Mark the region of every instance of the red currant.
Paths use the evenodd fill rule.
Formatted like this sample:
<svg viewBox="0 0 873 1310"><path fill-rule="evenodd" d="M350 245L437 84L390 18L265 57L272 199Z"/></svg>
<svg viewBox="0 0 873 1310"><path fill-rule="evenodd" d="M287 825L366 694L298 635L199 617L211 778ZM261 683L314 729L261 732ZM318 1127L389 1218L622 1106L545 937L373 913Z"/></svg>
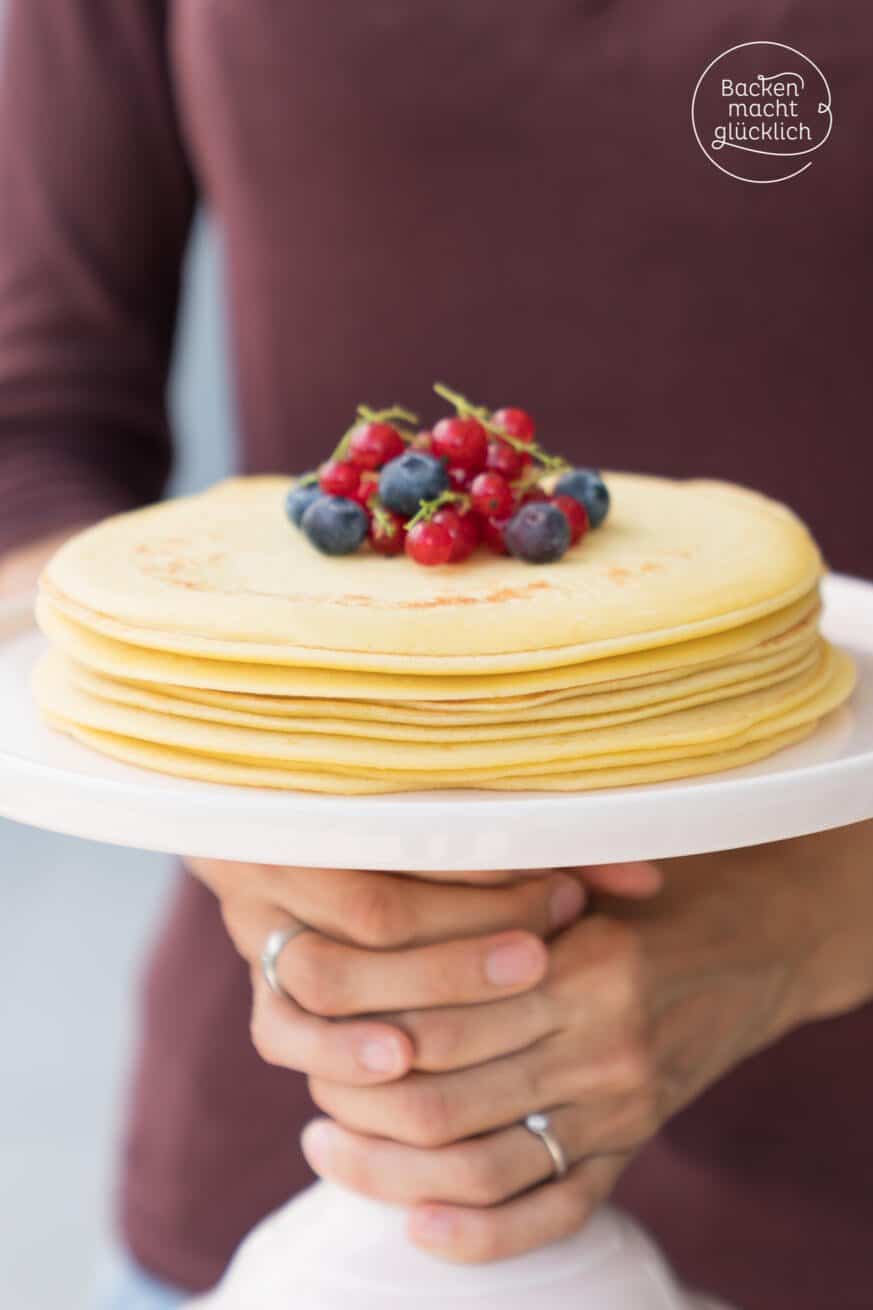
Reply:
<svg viewBox="0 0 873 1310"><path fill-rule="evenodd" d="M330 460L322 466L319 473L319 485L324 493L342 497L354 498L359 486L361 471L356 465L346 460Z"/></svg>
<svg viewBox="0 0 873 1310"><path fill-rule="evenodd" d="M589 527L589 520L586 508L578 501L569 495L560 495L553 498L553 502L565 515L569 522L571 534L571 546L576 544L585 535Z"/></svg>
<svg viewBox="0 0 873 1310"><path fill-rule="evenodd" d="M433 429L433 453L446 459L448 464L475 472L484 468L487 454L488 437L485 429L476 419L469 417L454 417L441 420Z"/></svg>
<svg viewBox="0 0 873 1310"><path fill-rule="evenodd" d="M498 472L509 481L513 480L521 474L525 466L531 463L531 456L518 451L503 441L496 439L489 441L486 463L487 470Z"/></svg>
<svg viewBox="0 0 873 1310"><path fill-rule="evenodd" d="M422 430L413 438L410 444L410 448L428 453L433 453L433 434L428 430Z"/></svg>
<svg viewBox="0 0 873 1310"><path fill-rule="evenodd" d="M370 526L370 541L373 549L378 553L389 556L401 553L404 548L404 520L392 511L380 507L373 515Z"/></svg>
<svg viewBox="0 0 873 1310"><path fill-rule="evenodd" d="M492 416L492 422L503 431L519 440L529 442L534 439L535 431L534 420L525 410L509 407L496 411Z"/></svg>
<svg viewBox="0 0 873 1310"><path fill-rule="evenodd" d="M504 538L504 531L510 520L506 518L499 519L491 517L481 518L481 528L484 541L494 553L505 555L509 553Z"/></svg>
<svg viewBox="0 0 873 1310"><path fill-rule="evenodd" d="M352 432L349 443L349 459L360 467L370 470L378 470L386 463L404 452L405 445L399 433L390 425L378 422L366 422L358 425Z"/></svg>
<svg viewBox="0 0 873 1310"><path fill-rule="evenodd" d="M497 472L485 472L478 475L473 481L470 488L473 506L478 512L487 517L502 518L508 517L514 507L514 499L512 491L506 479Z"/></svg>
<svg viewBox="0 0 873 1310"><path fill-rule="evenodd" d="M523 504L540 501L548 500L549 496L543 488L537 484L533 484L525 490L521 497L520 503Z"/></svg>
<svg viewBox="0 0 873 1310"><path fill-rule="evenodd" d="M376 472L366 470L361 473L359 483L355 492L351 497L369 511L370 507L369 503L378 493L379 478Z"/></svg>
<svg viewBox="0 0 873 1310"><path fill-rule="evenodd" d="M406 553L419 564L429 566L445 564L449 561L453 547L453 539L449 530L443 523L437 523L432 520L423 520L413 526L406 535L405 544Z"/></svg>
<svg viewBox="0 0 873 1310"><path fill-rule="evenodd" d="M433 516L432 522L446 527L452 539L452 550L448 563L459 563L469 557L479 544L480 532L476 516L472 512L461 513L449 506L441 509Z"/></svg>
<svg viewBox="0 0 873 1310"><path fill-rule="evenodd" d="M463 492L467 491L473 476L468 469L457 467L449 467L448 472L452 490L459 492Z"/></svg>

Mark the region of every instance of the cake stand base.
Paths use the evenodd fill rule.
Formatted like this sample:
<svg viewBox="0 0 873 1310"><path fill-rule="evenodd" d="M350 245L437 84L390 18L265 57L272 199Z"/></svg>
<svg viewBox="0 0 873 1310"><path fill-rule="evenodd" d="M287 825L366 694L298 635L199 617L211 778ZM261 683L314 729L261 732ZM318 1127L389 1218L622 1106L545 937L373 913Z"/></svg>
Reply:
<svg viewBox="0 0 873 1310"><path fill-rule="evenodd" d="M601 1209L580 1234L522 1257L484 1265L455 1265L440 1261L412 1246L406 1238L404 1212L357 1196L331 1184L318 1183L265 1221L245 1240L218 1290L189 1304L186 1310L369 1310L464 1307L498 1310L728 1310L722 1304L682 1289L654 1245L630 1219L612 1208Z"/></svg>

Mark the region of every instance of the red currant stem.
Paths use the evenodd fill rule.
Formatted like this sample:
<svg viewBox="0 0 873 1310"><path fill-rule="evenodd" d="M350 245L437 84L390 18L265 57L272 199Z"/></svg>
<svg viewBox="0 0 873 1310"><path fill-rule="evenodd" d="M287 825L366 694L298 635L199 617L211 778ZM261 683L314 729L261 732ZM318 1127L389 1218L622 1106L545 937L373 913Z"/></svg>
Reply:
<svg viewBox="0 0 873 1310"><path fill-rule="evenodd" d="M378 504L372 507L372 515L374 523L379 527L387 534L394 536L397 530L397 526L392 516L381 506Z"/></svg>
<svg viewBox="0 0 873 1310"><path fill-rule="evenodd" d="M330 458L331 461L340 461L346 459L349 449L351 438L358 424L357 421L347 429L341 438Z"/></svg>
<svg viewBox="0 0 873 1310"><path fill-rule="evenodd" d="M433 388L435 392L454 406L460 416L468 416L476 418L488 431L502 440L517 452L529 454L547 469L566 471L571 467L563 457L550 455L537 443L524 441L506 432L493 422L492 412L485 407L472 404L467 398L442 383L436 383Z"/></svg>
<svg viewBox="0 0 873 1310"><path fill-rule="evenodd" d="M397 404L381 410L374 410L369 406L361 404L357 409L359 419L375 423L389 423L395 420L418 426L420 421L417 415Z"/></svg>
<svg viewBox="0 0 873 1310"><path fill-rule="evenodd" d="M540 470L529 468L518 478L510 483L513 492L518 498L534 487L540 487Z"/></svg>
<svg viewBox="0 0 873 1310"><path fill-rule="evenodd" d="M485 407L475 405L462 395L450 388L445 384L439 382L434 384L433 389L436 394L447 401L455 408L459 415L469 415L486 424L490 419L491 412Z"/></svg>
<svg viewBox="0 0 873 1310"><path fill-rule="evenodd" d="M301 488L318 483L319 478L317 473L311 472L299 477L296 481L297 487Z"/></svg>
<svg viewBox="0 0 873 1310"><path fill-rule="evenodd" d="M419 509L413 518L408 521L405 526L408 531L418 523L428 521L432 518L438 510L447 505L452 504L458 505L464 512L470 509L471 501L468 495L447 490L442 492L439 496L431 500L422 501Z"/></svg>

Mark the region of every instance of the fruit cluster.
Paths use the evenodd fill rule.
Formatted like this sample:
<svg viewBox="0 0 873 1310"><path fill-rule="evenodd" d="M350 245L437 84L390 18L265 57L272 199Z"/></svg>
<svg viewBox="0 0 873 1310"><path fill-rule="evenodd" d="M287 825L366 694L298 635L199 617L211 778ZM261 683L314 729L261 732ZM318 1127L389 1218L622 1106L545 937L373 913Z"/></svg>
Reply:
<svg viewBox="0 0 873 1310"><path fill-rule="evenodd" d="M454 406L455 415L443 418L430 430L420 431L417 417L399 406L377 412L361 405L354 425L345 435L329 461L297 482L285 502L288 516L318 550L328 555L350 555L366 542L383 556L404 553L421 565L457 564L468 558L481 542L497 554L509 554L532 563L555 562L605 519L609 509L609 493L598 471L571 468L566 461L545 451L536 440L532 416L517 407L490 412L438 383L434 391Z"/></svg>

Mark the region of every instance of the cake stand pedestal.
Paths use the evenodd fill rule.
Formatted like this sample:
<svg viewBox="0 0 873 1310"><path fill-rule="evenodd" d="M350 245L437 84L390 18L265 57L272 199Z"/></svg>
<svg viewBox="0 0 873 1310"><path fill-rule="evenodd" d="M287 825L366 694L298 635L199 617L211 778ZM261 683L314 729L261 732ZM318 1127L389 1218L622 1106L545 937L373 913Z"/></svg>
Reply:
<svg viewBox="0 0 873 1310"><path fill-rule="evenodd" d="M199 856L317 867L357 867L414 872L536 868L695 854L796 836L873 818L873 585L835 577L826 586L826 634L857 656L860 682L850 705L831 715L811 739L758 764L708 778L580 795L516 794L506 798L470 791L367 798L320 797L204 784L147 773L98 756L41 725L28 695L28 677L43 645L37 633L21 631L16 616L0 613L0 815L50 829L117 844ZM403 1213L322 1182L269 1218L244 1242L219 1289L194 1303L198 1310L384 1310L384 1306L531 1310L716 1310L716 1304L681 1288L656 1249L633 1222L607 1206L578 1235L523 1257L479 1267L452 1266L420 1252L405 1240Z"/></svg>

